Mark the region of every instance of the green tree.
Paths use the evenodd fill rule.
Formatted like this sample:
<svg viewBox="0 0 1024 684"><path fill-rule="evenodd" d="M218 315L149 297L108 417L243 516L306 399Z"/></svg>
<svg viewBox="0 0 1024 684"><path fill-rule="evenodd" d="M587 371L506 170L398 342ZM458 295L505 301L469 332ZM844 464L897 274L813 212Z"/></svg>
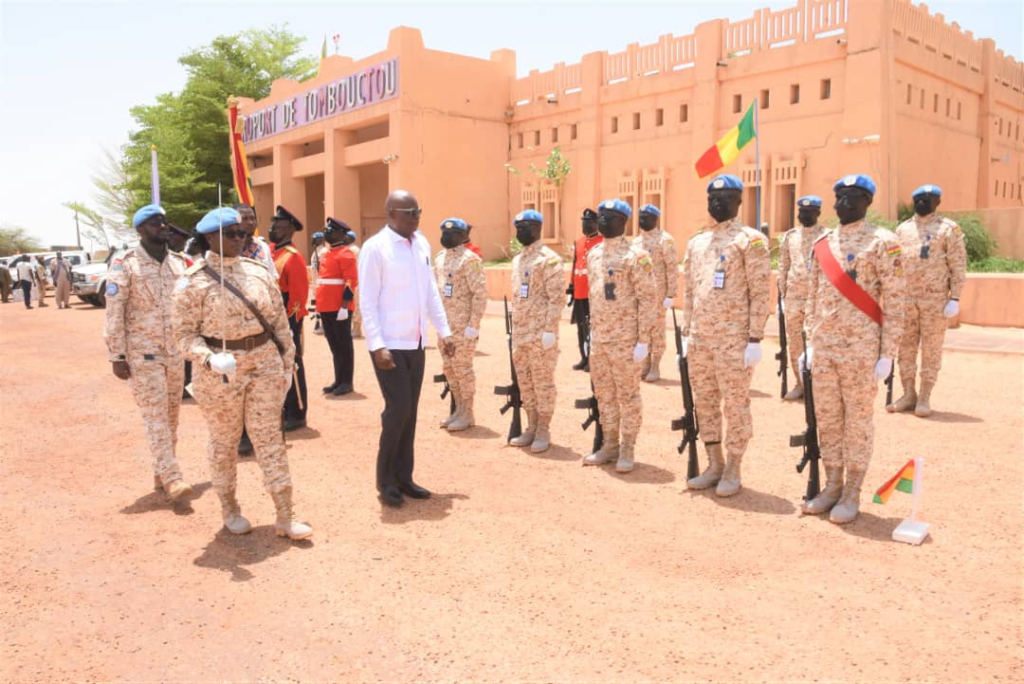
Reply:
<svg viewBox="0 0 1024 684"><path fill-rule="evenodd" d="M228 96L233 95L260 99L269 95L271 84L277 78L306 79L316 73L316 59L299 55L302 39L282 26L263 30L251 29L235 35L217 37L207 46L190 51L178 59L188 74L186 84L180 93L165 93L158 96L155 104L136 106L130 111L138 124L125 151L129 187L136 207L149 203L151 195L150 171L151 145L158 147L161 200L171 221L184 226L193 226L217 201L217 183L222 185L225 203L235 202L229 154L229 135L226 111Z"/></svg>
<svg viewBox="0 0 1024 684"><path fill-rule="evenodd" d="M20 253L25 253L39 251L43 249L42 245L37 238L28 235L27 230L22 227L4 224L0 228L0 257Z"/></svg>
<svg viewBox="0 0 1024 684"><path fill-rule="evenodd" d="M102 245L104 249L109 249L112 244L125 243L132 239L131 231L123 225L113 224L106 220L102 213L83 203L73 202L63 202L63 206L77 213L80 232L83 240L87 239L97 244Z"/></svg>

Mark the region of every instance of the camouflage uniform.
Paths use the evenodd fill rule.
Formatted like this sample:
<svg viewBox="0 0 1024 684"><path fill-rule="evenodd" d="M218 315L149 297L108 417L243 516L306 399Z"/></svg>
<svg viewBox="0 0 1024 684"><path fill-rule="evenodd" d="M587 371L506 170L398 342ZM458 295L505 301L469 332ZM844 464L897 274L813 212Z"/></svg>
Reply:
<svg viewBox="0 0 1024 684"><path fill-rule="evenodd" d="M550 418L554 413L556 391L554 377L558 351L557 338L566 279L562 267L562 260L555 252L538 241L526 247L514 258L512 266L512 298L511 302L513 358L523 403L529 417ZM541 339L544 332L555 333L557 343L549 349L543 349Z"/></svg>
<svg viewBox="0 0 1024 684"><path fill-rule="evenodd" d="M211 347L205 338L237 340L264 333L263 327L239 298L224 289L212 278L201 270L205 262L220 273L222 260L216 253L208 252L205 259L189 268L174 288L174 330L180 349L194 365L194 394L211 431L208 452L213 486L218 494L233 494L236 487L237 447L244 423L252 440L257 460L264 476L264 487L273 494L291 488L291 481L281 426L282 410L288 379L294 369L295 349L276 280L263 263L245 258L223 259L224 278L237 287L257 308L272 326L274 334L284 347L283 358L271 340L249 350L231 350L237 364L237 371L228 379L206 367L208 357L222 349Z"/></svg>
<svg viewBox="0 0 1024 684"><path fill-rule="evenodd" d="M106 291L106 305L104 335L111 361L124 361L129 365L131 387L145 425L154 472L165 488L183 477L175 453L180 405L184 380L184 363L173 334L171 295L176 282L186 270L184 258L170 251L160 263L140 247L129 251L111 264Z"/></svg>
<svg viewBox="0 0 1024 684"><path fill-rule="evenodd" d="M684 258L684 296L681 334L690 338L687 356L696 412L699 419L701 436L707 446L713 465L722 459L718 445L723 441L722 408L729 428L724 442L729 464L725 480L738 481L740 463L753 433L749 393L753 369L744 367L744 355L749 339L762 339L769 312L770 259L764 235L735 218L715 225L693 237L688 243Z"/></svg>
<svg viewBox="0 0 1024 684"><path fill-rule="evenodd" d="M49 306L45 302L45 298L48 282L48 277L47 270L44 264L35 260L34 265L37 279L38 299L38 307L45 307Z"/></svg>
<svg viewBox="0 0 1024 684"><path fill-rule="evenodd" d="M623 237L606 239L592 248L587 257L589 278L591 329L590 357L591 377L600 412L601 427L605 435L619 435L623 445L634 445L642 423L642 403L640 389L640 368L633 358L634 347L639 343L650 344L652 331L657 329L655 322L663 316L662 298L656 298L657 287L653 259L635 240L632 244ZM649 305L656 300L657 306Z"/></svg>
<svg viewBox="0 0 1024 684"><path fill-rule="evenodd" d="M650 342L650 358L644 362L645 368L658 369L666 347L665 312L663 301L667 298L675 298L678 285L678 254L674 238L658 226L635 237L633 242L634 246L649 254L653 265L655 291L648 305L655 311L649 332Z"/></svg>
<svg viewBox="0 0 1024 684"><path fill-rule="evenodd" d="M443 369L455 398L456 406L468 416L472 415L476 387L473 360L478 338L468 339L464 333L467 328L473 328L479 332L481 321L487 302L487 288L482 259L463 244L451 249L442 250L436 257L434 264L436 280L452 335L455 351L450 357L442 355Z"/></svg>
<svg viewBox="0 0 1024 684"><path fill-rule="evenodd" d="M945 306L950 299L959 299L966 279L966 251L963 234L959 226L951 220L933 213L925 217L917 216L899 225L895 233L901 247L906 274L907 296L903 334L899 345L898 360L900 379L905 392L913 393L916 379L918 347L921 351L921 394L929 394L936 381L941 365L942 349L947 323L944 313Z"/></svg>
<svg viewBox="0 0 1024 684"><path fill-rule="evenodd" d="M795 292L800 292L800 280L806 278L807 270L806 264L808 255L815 240L824 233L825 228L819 224L809 228L799 225L784 233L780 238L779 255L778 287L784 301L788 350L791 362L791 367L796 373L796 386L802 388L802 378L798 370L798 359L804 351L803 336L804 313L796 298L788 295L791 286Z"/></svg>
<svg viewBox="0 0 1024 684"><path fill-rule="evenodd" d="M829 482L828 491L843 489L843 504L852 496L858 506L861 485L870 462L873 448L873 405L878 385L873 372L880 358L894 358L903 328L905 283L900 262L901 250L894 233L861 220L829 231L814 244L825 241L835 258L882 309L884 323L880 326L847 299L824 274L812 250L808 262L808 275L796 295L798 300L806 299L803 305L809 347L814 351L811 366L820 449ZM810 510L805 503L804 512L823 512L826 508ZM833 510L834 522L847 522L836 518ZM846 482L842 485L844 467Z"/></svg>

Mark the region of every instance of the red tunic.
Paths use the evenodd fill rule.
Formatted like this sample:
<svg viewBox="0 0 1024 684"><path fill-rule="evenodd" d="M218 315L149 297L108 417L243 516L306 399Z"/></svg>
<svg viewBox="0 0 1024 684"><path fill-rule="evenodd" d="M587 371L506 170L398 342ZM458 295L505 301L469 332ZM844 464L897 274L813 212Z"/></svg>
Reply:
<svg viewBox="0 0 1024 684"><path fill-rule="evenodd" d="M273 257L279 276L279 285L281 292L287 294L287 314L289 318L294 317L299 320L305 317L308 312L306 306L309 294L309 277L306 262L301 253L290 242L283 245L275 245Z"/></svg>
<svg viewBox="0 0 1024 684"><path fill-rule="evenodd" d="M588 299L589 284L587 264L587 253L596 245L603 241L603 237L599 234L593 237L580 236L576 241L574 251L575 258L572 278L574 299Z"/></svg>
<svg viewBox="0 0 1024 684"><path fill-rule="evenodd" d="M339 245L332 248L320 259L319 278L315 296L318 312L336 312L342 308L344 291L347 286L354 293L358 285L357 259L348 246ZM349 311L353 311L355 307L354 297L348 303L346 307Z"/></svg>
<svg viewBox="0 0 1024 684"><path fill-rule="evenodd" d="M480 248L471 242L464 243L466 248L482 258L483 258L482 252L481 252Z"/></svg>

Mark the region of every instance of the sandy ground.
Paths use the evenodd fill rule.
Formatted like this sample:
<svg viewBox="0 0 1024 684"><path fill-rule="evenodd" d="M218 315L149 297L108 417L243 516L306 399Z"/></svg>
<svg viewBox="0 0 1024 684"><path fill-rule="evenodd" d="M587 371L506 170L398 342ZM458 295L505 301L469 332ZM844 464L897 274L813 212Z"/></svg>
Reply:
<svg viewBox="0 0 1024 684"><path fill-rule="evenodd" d="M802 430L802 405L780 403L769 342L752 390L755 433L744 467L744 492L730 500L684 490L685 466L668 423L682 411L679 386L667 358L662 370L670 379L643 388L645 423L634 474L579 466L593 435L578 430L584 415L570 406L590 393L588 375L571 371L575 334L563 325L554 449L540 456L501 445L508 425L490 388L509 379L501 319L485 317L478 363L478 427L456 437L434 427L447 408L428 381L421 404L416 479L436 493L432 500L383 510L372 484L381 399L361 339L357 344L356 394L331 400L311 391L310 428L288 436L299 514L316 528L311 542L289 542L273 536L273 508L252 458L240 464L239 499L256 529L242 538L224 532L205 463L206 426L194 402L184 404L178 453L185 472L202 495L190 504L173 506L153 491L141 420L126 386L111 375L101 336L103 312L77 303L71 311L0 305L0 353L3 359L0 475L0 583L0 682L542 681L929 682L1022 681L1022 383L1024 356L950 352L933 399L934 419L885 415L878 397L875 455L866 486L875 490L911 456L928 458L921 518L933 523L932 536L919 548L891 541L891 532L910 509L911 497L898 492L886 507L865 502L860 519L844 528L797 512L806 481L794 472L799 450L788 448L788 435ZM326 341L309 334L308 373L311 390L326 385ZM438 352L430 349L427 373L441 372Z"/></svg>

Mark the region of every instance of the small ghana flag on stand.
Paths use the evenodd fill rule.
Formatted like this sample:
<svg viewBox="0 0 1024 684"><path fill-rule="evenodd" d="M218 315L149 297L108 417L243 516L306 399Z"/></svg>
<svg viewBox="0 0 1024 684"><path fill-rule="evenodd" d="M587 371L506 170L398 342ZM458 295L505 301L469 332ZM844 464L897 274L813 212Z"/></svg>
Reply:
<svg viewBox="0 0 1024 684"><path fill-rule="evenodd" d="M714 145L705 152L696 163L694 167L700 179L715 173L731 163L738 157L741 150L757 136L755 121L755 109L757 105L756 100L747 111L738 125L733 128Z"/></svg>
<svg viewBox="0 0 1024 684"><path fill-rule="evenodd" d="M897 490L907 493L914 493L915 462L912 458L902 467L900 471L883 485L875 494L873 498L873 502L883 504L887 503L893 492Z"/></svg>

